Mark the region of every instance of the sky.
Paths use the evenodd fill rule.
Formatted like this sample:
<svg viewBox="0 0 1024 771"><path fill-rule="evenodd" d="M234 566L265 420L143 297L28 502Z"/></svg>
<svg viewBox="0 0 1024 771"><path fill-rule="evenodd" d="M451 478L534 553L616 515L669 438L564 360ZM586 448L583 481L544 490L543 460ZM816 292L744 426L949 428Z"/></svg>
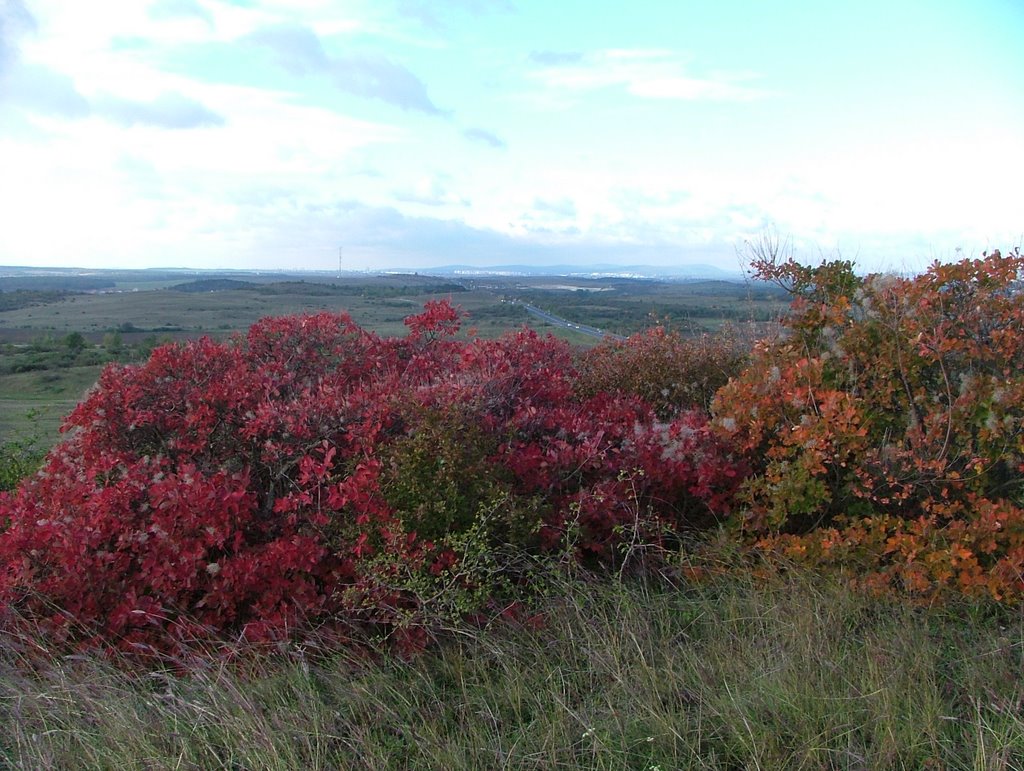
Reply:
<svg viewBox="0 0 1024 771"><path fill-rule="evenodd" d="M868 270L918 271L931 262L1021 245L1024 239L1024 3L1019 0L716 0L95 0L0 0L0 265L337 270L389 269L453 265L712 265L738 271L744 243L771 229L787 237L806 260L839 255Z"/></svg>

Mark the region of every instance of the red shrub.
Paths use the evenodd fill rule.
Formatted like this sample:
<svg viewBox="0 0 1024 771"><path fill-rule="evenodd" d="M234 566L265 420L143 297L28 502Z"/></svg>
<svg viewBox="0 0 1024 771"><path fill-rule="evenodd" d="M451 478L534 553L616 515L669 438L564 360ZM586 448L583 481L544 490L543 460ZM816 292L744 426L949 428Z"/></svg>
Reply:
<svg viewBox="0 0 1024 771"><path fill-rule="evenodd" d="M571 548L582 558L614 561L617 544L637 533L650 537L724 513L739 476L700 415L685 412L668 424L658 421L650 407L632 395L577 397L572 352L564 343L523 330L496 341L457 342L458 314L448 303L429 303L423 313L408 319L409 337L384 340L359 328L345 314L263 319L243 337L224 343L207 340L158 348L143 366L108 368L93 391L66 421L67 438L52 452L42 472L0 502L0 599L59 634L124 644L173 645L175 636L201 630L267 640L308 624L401 626L411 616L430 611L425 598L466 612L487 601L493 586L515 584L514 574L488 584L503 569L498 552Z"/></svg>

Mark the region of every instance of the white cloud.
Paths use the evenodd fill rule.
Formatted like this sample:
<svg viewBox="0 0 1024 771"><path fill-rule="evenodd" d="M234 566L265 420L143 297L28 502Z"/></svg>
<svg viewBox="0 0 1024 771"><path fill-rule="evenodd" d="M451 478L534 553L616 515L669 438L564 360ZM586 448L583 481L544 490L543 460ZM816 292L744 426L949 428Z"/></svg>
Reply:
<svg viewBox="0 0 1024 771"><path fill-rule="evenodd" d="M466 199L451 191L443 180L437 176L428 176L418 180L412 189L400 190L395 194L395 198L399 201L436 207L443 206L450 206L461 207L467 205Z"/></svg>
<svg viewBox="0 0 1024 771"><path fill-rule="evenodd" d="M22 0L4 0L4 4L0 8L0 75L9 66L17 60L21 41L24 36L36 29L36 21L34 17L23 4Z"/></svg>
<svg viewBox="0 0 1024 771"><path fill-rule="evenodd" d="M508 13L514 10L512 3L508 0L398 0L397 5L400 16L414 19L430 29L442 29L446 26L442 17L453 12L464 13L469 13L476 16L492 12Z"/></svg>
<svg viewBox="0 0 1024 771"><path fill-rule="evenodd" d="M96 112L124 126L146 125L170 129L186 129L224 125L226 119L199 102L177 92L169 91L162 93L151 101L131 101L108 95L102 95L96 99Z"/></svg>
<svg viewBox="0 0 1024 771"><path fill-rule="evenodd" d="M470 128L463 131L463 136L471 141L484 144L496 149L506 149L507 143L501 138L492 132L479 128Z"/></svg>
<svg viewBox="0 0 1024 771"><path fill-rule="evenodd" d="M211 26L213 25L213 18L209 11L202 6L197 0L156 0L147 10L150 17L157 20L163 20L185 18L193 18L201 20Z"/></svg>
<svg viewBox="0 0 1024 771"><path fill-rule="evenodd" d="M408 111L417 111L436 116L447 115L429 97L426 84L407 68L387 57L374 52L360 51L329 55L312 29L301 25L288 24L258 29L247 38L272 50L283 67L296 75L319 74L327 76L336 87L342 91L362 97L379 99Z"/></svg>
<svg viewBox="0 0 1024 771"><path fill-rule="evenodd" d="M745 101L764 97L765 93L727 82L721 82L683 77L654 77L646 79L639 79L628 84L628 89L631 94L644 98L678 100Z"/></svg>
<svg viewBox="0 0 1024 771"><path fill-rule="evenodd" d="M633 48L599 48L587 25L558 27L543 49L525 29L542 18L572 20L578 12L519 6L510 17L483 13L503 6L483 0L403 3L406 14L370 0L258 0L244 5L222 0L107 0L100 6L63 0L5 0L17 15L0 18L0 155L5 159L0 194L0 261L249 264L322 253L327 267L335 262L338 242L351 243L354 258L424 265L431 261L552 259L563 253L585 262L588 254L668 260L692 247L731 255L732 242L771 223L802 241L853 249L926 250L929 243L999 246L1015 243L1024 150L1015 120L926 125L879 109L850 128L842 117L815 122L809 82L741 51L658 49L658 35L632 36ZM727 54L735 69L715 71ZM858 131L877 117L877 130Z"/></svg>
<svg viewBox="0 0 1024 771"><path fill-rule="evenodd" d="M696 77L689 73L686 59L675 52L657 49L610 49L586 54L561 54L546 52L532 54L530 60L543 65L531 75L549 88L571 92L586 92L619 86L636 97L650 99L734 101L746 101L763 98L770 95L769 91L745 85L745 81L754 79L753 75L720 73L707 77Z"/></svg>
<svg viewBox="0 0 1024 771"><path fill-rule="evenodd" d="M72 78L67 75L39 65L16 65L0 81L0 97L8 107L17 106L23 107L35 112L52 115L60 115L70 118L84 117L90 114L91 107L87 99L78 91Z"/></svg>

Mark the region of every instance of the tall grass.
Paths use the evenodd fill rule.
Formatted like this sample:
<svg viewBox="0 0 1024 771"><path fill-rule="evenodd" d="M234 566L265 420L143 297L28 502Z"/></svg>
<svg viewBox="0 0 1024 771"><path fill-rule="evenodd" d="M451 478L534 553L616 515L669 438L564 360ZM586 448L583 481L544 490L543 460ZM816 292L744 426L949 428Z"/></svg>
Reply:
<svg viewBox="0 0 1024 771"><path fill-rule="evenodd" d="M540 631L512 625L456 629L434 650L412 661L354 652L312 656L299 650L227 664L216 658L197 659L175 674L93 656L50 657L42 664L18 651L19 641L11 639L0 659L0 763L13 768L436 769L741 769L1024 768L1024 688L1019 677L1024 663L1024 624L1018 611L965 604L930 609L863 597L832 581L808 575L790 575L769 581L732 577L681 587L659 582L604 580L567 584Z"/></svg>

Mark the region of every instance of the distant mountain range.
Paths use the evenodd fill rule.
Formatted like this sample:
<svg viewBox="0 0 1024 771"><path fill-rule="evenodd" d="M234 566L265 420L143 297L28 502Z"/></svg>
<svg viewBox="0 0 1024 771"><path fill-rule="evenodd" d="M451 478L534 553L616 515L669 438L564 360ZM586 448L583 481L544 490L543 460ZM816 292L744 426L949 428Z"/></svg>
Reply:
<svg viewBox="0 0 1024 771"><path fill-rule="evenodd" d="M590 267L575 265L506 265L485 267L462 265L451 265L420 269L419 272L435 275L468 276L566 276L599 278L606 277L664 279L689 279L704 280L711 279L733 281L742 280L743 276L739 271L727 271L708 264L681 264L677 266L623 265L598 264Z"/></svg>

